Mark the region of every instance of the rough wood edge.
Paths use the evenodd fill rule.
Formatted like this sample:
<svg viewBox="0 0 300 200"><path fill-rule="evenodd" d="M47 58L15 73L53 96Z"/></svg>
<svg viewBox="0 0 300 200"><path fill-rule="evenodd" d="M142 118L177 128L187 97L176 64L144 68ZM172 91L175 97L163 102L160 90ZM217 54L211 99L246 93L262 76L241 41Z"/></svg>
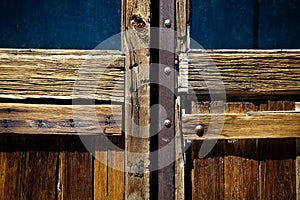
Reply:
<svg viewBox="0 0 300 200"><path fill-rule="evenodd" d="M214 139L250 139L257 138L261 139L266 138L300 138L300 113L297 111L293 112L252 112L249 114L233 114L229 115L209 114L189 114L183 115L182 119L183 127L183 132L185 139L193 140ZM200 137L195 134L194 131L195 126L199 124L203 125L205 129L205 133L207 133L208 126L211 132L209 136L204 134L204 136ZM224 127L220 126L220 122L225 119ZM220 133L221 130L221 134L219 135L216 133Z"/></svg>
<svg viewBox="0 0 300 200"><path fill-rule="evenodd" d="M4 134L8 133L15 134L48 134L71 135L93 135L98 134L121 135L122 113L122 106L118 105L63 105L28 104L19 104L5 103L0 105L0 133Z"/></svg>
<svg viewBox="0 0 300 200"><path fill-rule="evenodd" d="M296 161L295 165L296 169L296 199L299 200L300 200L300 139L296 139ZM300 111L300 102L295 102L295 111Z"/></svg>

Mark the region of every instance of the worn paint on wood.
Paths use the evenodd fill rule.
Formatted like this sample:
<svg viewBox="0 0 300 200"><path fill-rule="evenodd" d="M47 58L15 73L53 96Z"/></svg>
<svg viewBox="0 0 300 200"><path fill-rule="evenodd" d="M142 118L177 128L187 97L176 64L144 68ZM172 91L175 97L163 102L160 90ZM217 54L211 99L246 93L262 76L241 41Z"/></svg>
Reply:
<svg viewBox="0 0 300 200"><path fill-rule="evenodd" d="M68 134L72 135L79 134L99 134L103 133L111 135L121 135L122 106L102 105L96 105L92 106L86 105L49 105L27 104L12 104L6 103L0 105L0 127L1 125L0 133L27 134Z"/></svg>
<svg viewBox="0 0 300 200"><path fill-rule="evenodd" d="M60 1L61 0L46 1L24 0L25 1L12 0L10 1L0 1L0 46L8 48L38 48L91 49L95 48L99 43L112 36L120 32L120 23L121 19L120 14L120 1L93 0L93 1L70 0ZM109 44L111 49L120 49L120 42L112 41Z"/></svg>
<svg viewBox="0 0 300 200"><path fill-rule="evenodd" d="M97 50L93 51L81 50L44 50L0 49L0 98L7 98L19 99L34 98L74 99L79 98L121 102L123 101L124 83L124 57L120 51L112 50Z"/></svg>
<svg viewBox="0 0 300 200"><path fill-rule="evenodd" d="M125 167L126 171L125 180L125 199L144 199L146 200L150 198L150 173L149 169L150 165L150 126L150 55L150 19L151 15L150 10L150 0L144 0L137 1L133 0L124 0L122 4L122 31L130 31L124 34L122 40L123 50L126 56L125 63L125 120L125 139L126 143L125 146L128 153L125 156ZM140 153L136 155L132 153Z"/></svg>
<svg viewBox="0 0 300 200"><path fill-rule="evenodd" d="M223 83L227 96L236 96L245 98L253 96L257 99L259 96L274 95L299 95L300 88L300 64L300 54L299 50L284 51L278 50L213 50L209 51L193 50L189 52L188 57L189 63L188 68L189 94L196 94L200 96L204 94L217 94L221 92L222 84L215 81L220 79Z"/></svg>

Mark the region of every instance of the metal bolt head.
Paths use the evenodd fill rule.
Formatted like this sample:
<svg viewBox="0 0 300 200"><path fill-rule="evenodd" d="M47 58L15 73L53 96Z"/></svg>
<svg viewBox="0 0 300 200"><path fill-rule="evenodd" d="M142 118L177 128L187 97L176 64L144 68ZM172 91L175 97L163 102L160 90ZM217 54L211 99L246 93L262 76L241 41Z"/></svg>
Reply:
<svg viewBox="0 0 300 200"><path fill-rule="evenodd" d="M169 67L165 67L164 72L167 76L168 75L171 73L171 68Z"/></svg>
<svg viewBox="0 0 300 200"><path fill-rule="evenodd" d="M164 22L165 26L168 28L172 27L171 26L171 20L170 19L166 19Z"/></svg>
<svg viewBox="0 0 300 200"><path fill-rule="evenodd" d="M164 121L164 124L166 128L170 128L171 126L171 121L167 119Z"/></svg>
<svg viewBox="0 0 300 200"><path fill-rule="evenodd" d="M197 125L195 128L195 133L200 137L202 137L204 134L204 127L201 125Z"/></svg>

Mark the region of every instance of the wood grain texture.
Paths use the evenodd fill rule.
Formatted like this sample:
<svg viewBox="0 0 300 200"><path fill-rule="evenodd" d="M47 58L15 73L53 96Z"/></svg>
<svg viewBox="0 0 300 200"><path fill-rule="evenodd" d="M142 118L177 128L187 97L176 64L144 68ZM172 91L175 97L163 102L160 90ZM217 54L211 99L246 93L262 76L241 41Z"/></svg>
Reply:
<svg viewBox="0 0 300 200"><path fill-rule="evenodd" d="M82 143L78 136L68 136L69 138L67 140L62 138L60 143L61 147L60 152L60 161L59 165L60 169L59 176L59 181L60 191L58 199L60 200L71 199L82 199L91 200L92 198L93 179L92 168L92 157L90 153ZM90 138L91 139L90 144L94 141Z"/></svg>
<svg viewBox="0 0 300 200"><path fill-rule="evenodd" d="M259 140L260 162L260 199L296 199L296 170L295 166L296 152L296 143L295 139L270 139L266 140ZM293 102L269 101L268 104L268 111L279 110L294 110L295 108ZM283 129L278 131L286 131Z"/></svg>
<svg viewBox="0 0 300 200"><path fill-rule="evenodd" d="M49 105L27 104L15 104L5 103L0 105L0 127L1 125L0 133L27 134L69 134L73 135L80 134L98 134L105 133L111 135L121 135L121 130L122 110L121 106L101 105L88 106L82 105Z"/></svg>
<svg viewBox="0 0 300 200"><path fill-rule="evenodd" d="M211 122L215 123L220 124L224 118L224 115L210 114L189 114L183 115L182 119L183 127L183 133L185 138L192 139L202 139L209 138L230 139L265 138L291 138L289 137L300 138L299 130L300 132L300 113L296 111L286 112L277 112L273 111L267 112L249 112L246 114L231 114L225 116L224 126L221 131L220 126L214 126ZM203 125L205 129L205 134L210 130L209 135L204 135L203 137L199 137L196 135L194 130L196 125L199 124Z"/></svg>
<svg viewBox="0 0 300 200"><path fill-rule="evenodd" d="M95 150L94 169L94 200L107 200L108 193L107 188L108 182L107 155L107 143L103 142L103 138L101 136L95 138Z"/></svg>
<svg viewBox="0 0 300 200"><path fill-rule="evenodd" d="M186 52L187 46L186 42L187 38L187 6L188 0L176 0L176 31L177 35L176 48L176 52Z"/></svg>
<svg viewBox="0 0 300 200"><path fill-rule="evenodd" d="M124 57L120 51L112 50L97 50L93 51L77 50L38 50L4 49L0 49L0 98L24 99L29 98L45 98L64 99L85 98L106 101L111 101L122 102L124 89Z"/></svg>
<svg viewBox="0 0 300 200"><path fill-rule="evenodd" d="M296 199L299 200L300 198L300 139L296 139L296 164L295 162L296 166ZM300 104L299 102L295 102L295 111L300 111Z"/></svg>
<svg viewBox="0 0 300 200"><path fill-rule="evenodd" d="M54 136L43 136L30 136L26 138L26 143L25 158L23 163L22 178L21 184L22 190L21 199L56 199L57 195L57 178L56 180L58 169L58 159L59 149L57 145L57 138Z"/></svg>
<svg viewBox="0 0 300 200"><path fill-rule="evenodd" d="M226 91L226 95L248 96L261 95L299 95L300 79L300 51L298 50L288 50L284 51L278 50L207 50L209 51L193 49L189 52L188 57L189 64L188 69L189 93L195 92L197 94L220 93L222 84L217 80L222 80Z"/></svg>
<svg viewBox="0 0 300 200"><path fill-rule="evenodd" d="M108 169L108 181L107 179L108 185L108 200L124 200L125 198L125 184L124 163L125 157L123 149L124 149L124 138L122 137L113 137L115 138L111 138L112 144L108 146L107 159Z"/></svg>
<svg viewBox="0 0 300 200"><path fill-rule="evenodd" d="M127 32L123 36L122 40L123 50L126 56L125 61L125 120L125 137L127 154L125 156L125 166L126 171L125 182L125 199L133 200L134 199L144 199L146 200L150 198L150 174L149 170L150 162L150 128L149 126L150 120L150 52L149 48L150 44L150 0L142 0L138 1L132 0L123 0L122 5L122 30Z"/></svg>
<svg viewBox="0 0 300 200"><path fill-rule="evenodd" d="M1 135L0 138L0 199L21 199L21 187L22 165L23 153L25 146L24 138L11 135L10 136L6 135Z"/></svg>
<svg viewBox="0 0 300 200"><path fill-rule="evenodd" d="M192 198L193 200L204 199L217 199L221 200L224 199L224 167L223 146L223 141L219 140L211 152L204 158L198 160L198 153L204 141L194 141L192 145L192 151L194 155L193 164L192 181L193 179L192 188L192 193L193 191Z"/></svg>

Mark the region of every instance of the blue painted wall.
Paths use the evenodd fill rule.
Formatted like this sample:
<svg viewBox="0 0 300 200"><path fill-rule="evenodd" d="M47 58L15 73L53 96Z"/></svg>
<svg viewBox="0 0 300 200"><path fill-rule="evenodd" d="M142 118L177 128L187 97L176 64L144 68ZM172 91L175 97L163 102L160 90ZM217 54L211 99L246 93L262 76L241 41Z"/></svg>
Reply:
<svg viewBox="0 0 300 200"><path fill-rule="evenodd" d="M250 49L255 48L267 49L276 48L300 48L300 0L191 0L191 37L207 49L215 49L246 48Z"/></svg>
<svg viewBox="0 0 300 200"><path fill-rule="evenodd" d="M102 41L111 36L120 32L120 24L121 18L120 14L121 4L121 0L0 0L0 47L5 48L54 48L77 49L92 49ZM121 44L111 44L115 47Z"/></svg>

